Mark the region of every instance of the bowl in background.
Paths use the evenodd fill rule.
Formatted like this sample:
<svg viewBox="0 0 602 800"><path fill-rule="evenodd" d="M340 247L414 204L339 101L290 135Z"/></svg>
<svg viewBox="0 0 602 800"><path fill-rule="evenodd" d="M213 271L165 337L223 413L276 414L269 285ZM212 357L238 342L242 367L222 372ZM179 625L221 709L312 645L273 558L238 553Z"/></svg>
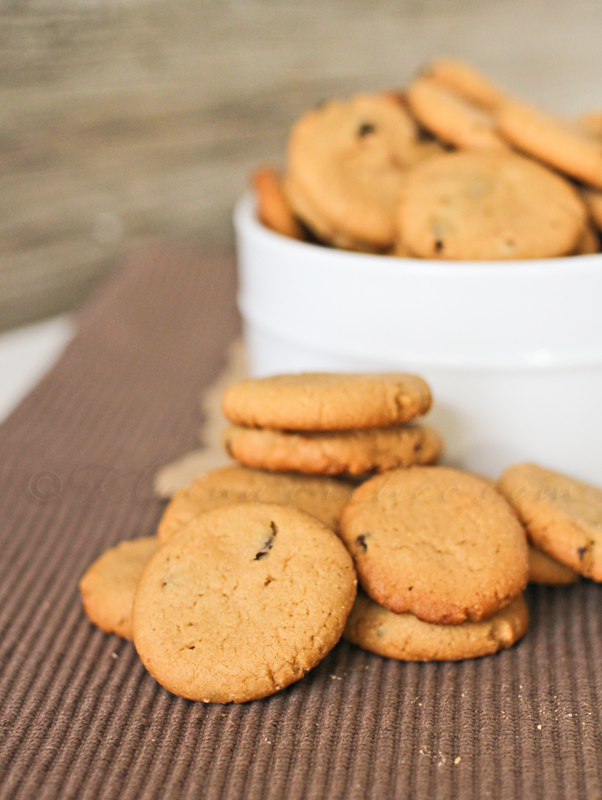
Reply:
<svg viewBox="0 0 602 800"><path fill-rule="evenodd" d="M239 273L239 308L242 315L250 372L254 376L306 371L407 371L425 377L433 390L434 406L427 419L442 433L446 444L445 461L495 478L509 464L529 460L602 486L602 254L541 260L490 262L435 261L353 253L288 239L263 227L255 218L253 197L247 195L238 202L235 212Z"/></svg>

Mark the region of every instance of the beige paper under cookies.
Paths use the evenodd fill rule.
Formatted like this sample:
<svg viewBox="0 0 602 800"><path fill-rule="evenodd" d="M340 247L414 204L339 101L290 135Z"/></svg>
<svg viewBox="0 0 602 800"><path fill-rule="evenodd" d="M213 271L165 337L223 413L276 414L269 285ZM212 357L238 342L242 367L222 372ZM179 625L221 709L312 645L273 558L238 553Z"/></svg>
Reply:
<svg viewBox="0 0 602 800"><path fill-rule="evenodd" d="M222 436L227 423L221 412L221 396L228 387L247 377L246 354L242 339L236 339L228 349L226 366L215 381L202 393L200 399L204 420L200 430L200 439L204 446L161 468L155 476L154 491L160 498L169 499L177 491L193 482L197 477L211 470L234 463L225 451L222 442Z"/></svg>

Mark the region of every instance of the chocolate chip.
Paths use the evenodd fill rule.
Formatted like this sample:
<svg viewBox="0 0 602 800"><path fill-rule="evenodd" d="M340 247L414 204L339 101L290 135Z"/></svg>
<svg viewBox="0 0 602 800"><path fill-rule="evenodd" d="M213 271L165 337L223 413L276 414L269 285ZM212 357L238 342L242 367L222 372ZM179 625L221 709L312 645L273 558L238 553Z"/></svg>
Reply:
<svg viewBox="0 0 602 800"><path fill-rule="evenodd" d="M361 534L363 535L359 535L356 539L356 542L358 546L362 551L362 552L366 552L367 550L366 538L370 535L368 534Z"/></svg>
<svg viewBox="0 0 602 800"><path fill-rule="evenodd" d="M272 533L268 539L267 539L262 548L256 555L254 560L259 560L267 555L272 548L275 537L277 533L277 529L275 523L271 520L270 525Z"/></svg>
<svg viewBox="0 0 602 800"><path fill-rule="evenodd" d="M580 547L582 548L578 548L577 552L580 559L581 560L583 560L585 556L587 549L587 547Z"/></svg>
<svg viewBox="0 0 602 800"><path fill-rule="evenodd" d="M435 243L435 250L436 252L440 252L442 251L444 246L444 242L441 240L436 240Z"/></svg>
<svg viewBox="0 0 602 800"><path fill-rule="evenodd" d="M375 133L376 129L374 125L370 123L362 123L358 130L358 136L361 138Z"/></svg>

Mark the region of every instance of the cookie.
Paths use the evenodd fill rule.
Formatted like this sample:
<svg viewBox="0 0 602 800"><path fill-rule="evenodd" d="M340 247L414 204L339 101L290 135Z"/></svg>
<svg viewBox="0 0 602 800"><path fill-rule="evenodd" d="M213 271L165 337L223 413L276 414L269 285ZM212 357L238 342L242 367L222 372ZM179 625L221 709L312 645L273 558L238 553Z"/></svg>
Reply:
<svg viewBox="0 0 602 800"><path fill-rule="evenodd" d="M446 87L464 97L474 104L490 111L495 111L505 99L505 93L492 82L469 64L461 60L446 58L439 58L430 64L424 73Z"/></svg>
<svg viewBox="0 0 602 800"><path fill-rule="evenodd" d="M252 177L252 184L255 194L257 206L257 217L264 225L274 231L290 238L300 240L304 239L303 231L299 223L294 216L290 208L283 192L279 173L273 168L266 166L254 170Z"/></svg>
<svg viewBox="0 0 602 800"><path fill-rule="evenodd" d="M91 565L80 580L79 587L85 611L90 621L107 633L113 633L128 639L132 639L132 607L135 591L145 566L158 548L159 544L157 537L146 537L123 542L108 550Z"/></svg>
<svg viewBox="0 0 602 800"><path fill-rule="evenodd" d="M409 106L417 119L426 129L443 141L461 150L497 151L505 151L509 149L507 144L496 131L494 117L445 86L428 77L421 77L414 80L407 90L407 99Z"/></svg>
<svg viewBox="0 0 602 800"><path fill-rule="evenodd" d="M201 512L233 503L250 501L288 505L310 514L333 530L337 530L340 515L354 488L351 484L331 478L319 478L290 474L278 474L237 466L232 466L210 472L196 480L193 484L177 493L167 507L158 528L158 540L163 543Z"/></svg>
<svg viewBox="0 0 602 800"><path fill-rule="evenodd" d="M581 193L592 220L598 230L602 230L602 191L590 189L583 189Z"/></svg>
<svg viewBox="0 0 602 800"><path fill-rule="evenodd" d="M432 400L429 387L423 379L417 376L401 373L359 374L331 373L299 373L244 380L225 391L222 400L222 410L228 421L239 425L297 431L346 430L398 425L430 410Z"/></svg>
<svg viewBox="0 0 602 800"><path fill-rule="evenodd" d="M308 205L326 228L357 241L379 248L391 247L394 239L394 217L397 200L405 169L422 154L427 154L420 142L417 126L403 106L392 95L358 95L345 102L330 101L304 115L293 125L287 149L287 178L285 182L286 196L296 214L304 221L304 208ZM315 225L315 220L307 220L311 228ZM304 206L297 204L301 197Z"/></svg>
<svg viewBox="0 0 602 800"><path fill-rule="evenodd" d="M579 241L574 254L577 255L590 255L600 252L600 243L598 235L594 229L590 224L586 224L585 228Z"/></svg>
<svg viewBox="0 0 602 800"><path fill-rule="evenodd" d="M586 577L602 582L602 490L582 482L536 465L527 463L513 466L505 471L499 481L499 488L516 510L534 545L556 560Z"/></svg>
<svg viewBox="0 0 602 800"><path fill-rule="evenodd" d="M267 696L298 680L327 654L339 639L356 595L356 579L352 561L339 539L329 528L297 509L261 503L243 503L210 510L194 518L157 551L143 573L134 599L133 628L135 646L146 668L161 685L178 696L206 702L243 702Z"/></svg>
<svg viewBox="0 0 602 800"><path fill-rule="evenodd" d="M528 610L522 594L518 596L506 607L487 619L479 622L466 621L459 625L440 625L422 621L410 613L396 614L377 604L363 593L359 593L347 622L343 636L352 643L379 655L404 661L446 661L482 657L510 647L525 634L528 624Z"/></svg>
<svg viewBox="0 0 602 800"><path fill-rule="evenodd" d="M565 586L577 582L580 578L579 574L573 570L550 557L545 553L529 544L529 582L534 583L552 586Z"/></svg>
<svg viewBox="0 0 602 800"><path fill-rule="evenodd" d="M586 225L586 211L583 203L570 183L539 164L512 153L455 152L434 158L412 169L406 178L398 212L399 238L414 255L430 259L493 260L542 258L565 255L574 252Z"/></svg>
<svg viewBox="0 0 602 800"><path fill-rule="evenodd" d="M599 137L590 134L578 126L523 103L515 101L507 101L500 107L497 117L498 130L513 146L578 180L602 189L602 144Z"/></svg>
<svg viewBox="0 0 602 800"><path fill-rule="evenodd" d="M442 451L442 439L432 428L415 425L406 425L387 428L332 432L291 432L235 426L228 428L224 435L225 447L232 457L246 465L270 470L293 471L310 474L359 476L372 472L380 472L399 467L406 467L416 464L431 464L438 460Z"/></svg>
<svg viewBox="0 0 602 800"><path fill-rule="evenodd" d="M410 612L423 621L442 624L460 624L466 620L477 621L487 618L508 605L527 586L528 560L526 536L511 507L490 483L467 473L444 467L412 467L392 471L369 480L355 490L341 517L340 536L353 556L361 585L371 598L395 613Z"/></svg>

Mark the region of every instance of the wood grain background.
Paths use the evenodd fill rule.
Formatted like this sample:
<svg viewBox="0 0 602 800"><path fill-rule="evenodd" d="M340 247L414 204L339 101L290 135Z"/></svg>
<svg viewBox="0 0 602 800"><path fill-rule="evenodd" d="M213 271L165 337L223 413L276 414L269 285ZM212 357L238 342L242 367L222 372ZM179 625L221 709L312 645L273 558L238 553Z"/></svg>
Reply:
<svg viewBox="0 0 602 800"><path fill-rule="evenodd" d="M403 84L418 66L442 52L471 59L509 89L550 107L571 112L602 105L602 4L597 0L457 0L408 0L396 3L383 0L300 0L296 2L229 0L3 0L0 11L0 329L77 304L120 254L139 241L164 236L231 246L230 214L233 201L242 192L250 167L264 160L281 161L288 127L295 117L322 97Z"/></svg>

